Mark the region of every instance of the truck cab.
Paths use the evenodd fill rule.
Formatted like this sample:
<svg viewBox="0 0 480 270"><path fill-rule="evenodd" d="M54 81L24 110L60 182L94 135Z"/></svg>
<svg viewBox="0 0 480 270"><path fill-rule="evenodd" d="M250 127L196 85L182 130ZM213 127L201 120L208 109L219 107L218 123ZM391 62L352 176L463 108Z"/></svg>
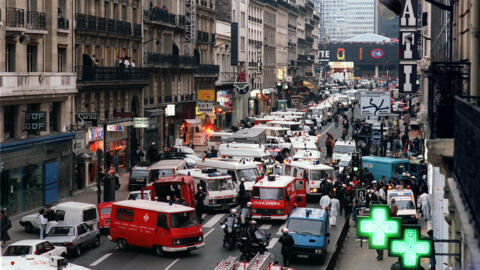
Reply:
<svg viewBox="0 0 480 270"><path fill-rule="evenodd" d="M271 175L260 180L253 186L251 203L252 218L264 220L285 220L295 207L304 207L306 204L306 184L304 179L291 176L277 175Z"/></svg>
<svg viewBox="0 0 480 270"><path fill-rule="evenodd" d="M200 186L201 186L207 195L204 201L204 208L212 210L225 210L237 204L238 200L238 193L232 181L232 177L226 172L221 172L216 169L210 168L206 168L204 169L191 169L178 171L178 174L184 176L193 176L196 192Z"/></svg>
<svg viewBox="0 0 480 270"><path fill-rule="evenodd" d="M284 164L283 174L288 175L299 178L303 178L307 180L306 183L306 193L307 197L318 197L322 195L320 188L321 183L326 180L334 177L334 172L333 167L328 166L323 164L313 163L309 163L302 161L292 161Z"/></svg>
<svg viewBox="0 0 480 270"><path fill-rule="evenodd" d="M328 213L323 209L298 207L292 211L289 218L288 218L286 227L288 228L290 234L293 238L295 243L291 250L291 255L301 258L319 257L322 261L325 259L327 247L329 243L328 236L329 238L328 225Z"/></svg>

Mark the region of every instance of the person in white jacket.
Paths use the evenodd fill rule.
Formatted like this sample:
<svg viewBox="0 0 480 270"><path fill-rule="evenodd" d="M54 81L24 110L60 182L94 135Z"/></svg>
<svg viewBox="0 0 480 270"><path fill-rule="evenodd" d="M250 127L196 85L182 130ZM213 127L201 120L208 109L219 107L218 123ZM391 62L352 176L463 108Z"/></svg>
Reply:
<svg viewBox="0 0 480 270"><path fill-rule="evenodd" d="M431 216L430 215L430 196L427 192L421 194L418 200L420 205L421 205L422 215L425 219L426 220L430 220Z"/></svg>
<svg viewBox="0 0 480 270"><path fill-rule="evenodd" d="M37 217L37 221L40 231L40 239L44 239L46 228L46 224L47 226L48 221L44 216L44 209L41 209Z"/></svg>
<svg viewBox="0 0 480 270"><path fill-rule="evenodd" d="M333 197L330 202L330 212L329 210L330 218L330 226L332 227L336 226L336 219L338 215L338 211L340 207L340 203L338 199L337 199L335 195L333 195Z"/></svg>
<svg viewBox="0 0 480 270"><path fill-rule="evenodd" d="M320 202L320 208L323 209L328 210L328 209L330 205L331 199L329 195L330 194L325 194L325 195L321 197Z"/></svg>

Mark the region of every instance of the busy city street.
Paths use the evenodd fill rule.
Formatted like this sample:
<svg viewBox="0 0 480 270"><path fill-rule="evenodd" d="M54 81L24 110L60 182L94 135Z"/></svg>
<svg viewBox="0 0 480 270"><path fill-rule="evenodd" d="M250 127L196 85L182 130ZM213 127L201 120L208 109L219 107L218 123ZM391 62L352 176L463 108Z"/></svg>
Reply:
<svg viewBox="0 0 480 270"><path fill-rule="evenodd" d="M36 0L0 0L0 270L280 270L480 270L480 174L480 0Z"/></svg>

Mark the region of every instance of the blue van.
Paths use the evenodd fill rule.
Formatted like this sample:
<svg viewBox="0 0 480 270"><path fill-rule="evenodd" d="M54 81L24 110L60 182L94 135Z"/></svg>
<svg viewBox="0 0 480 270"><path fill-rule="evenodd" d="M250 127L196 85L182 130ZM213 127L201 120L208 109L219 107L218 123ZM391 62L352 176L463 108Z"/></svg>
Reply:
<svg viewBox="0 0 480 270"><path fill-rule="evenodd" d="M395 172L398 172L400 176L405 172L410 173L409 169L410 165L410 161L407 159L400 159L385 157L370 156L362 157L362 169L367 168L369 172L373 174L375 180L379 181L384 175L387 180L391 177L395 177Z"/></svg>
<svg viewBox="0 0 480 270"><path fill-rule="evenodd" d="M329 237L328 228L328 212L322 209L312 208L304 208L298 207L293 210L288 219L286 227L288 228L290 234L294 240L294 245L291 251L292 255L300 258L319 257L322 262L324 261L329 240L326 238Z"/></svg>

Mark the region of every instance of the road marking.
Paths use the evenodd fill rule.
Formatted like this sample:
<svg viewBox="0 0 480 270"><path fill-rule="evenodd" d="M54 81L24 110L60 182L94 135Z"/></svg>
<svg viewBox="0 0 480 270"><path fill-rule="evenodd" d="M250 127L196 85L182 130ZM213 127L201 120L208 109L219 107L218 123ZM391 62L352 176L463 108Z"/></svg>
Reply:
<svg viewBox="0 0 480 270"><path fill-rule="evenodd" d="M167 266L164 270L168 270L176 263L181 259L178 258L175 260Z"/></svg>
<svg viewBox="0 0 480 270"><path fill-rule="evenodd" d="M272 226L272 224L264 224L260 226L259 229L264 230L269 230Z"/></svg>
<svg viewBox="0 0 480 270"><path fill-rule="evenodd" d="M273 248L277 242L278 242L279 238L272 238L269 243L268 247L266 248L269 250Z"/></svg>
<svg viewBox="0 0 480 270"><path fill-rule="evenodd" d="M203 227L209 228L212 227L220 220L226 215L224 214L217 214L211 218L208 222L203 225Z"/></svg>
<svg viewBox="0 0 480 270"><path fill-rule="evenodd" d="M276 231L276 235L282 235L282 229L284 228L283 225L283 223L279 228L277 232Z"/></svg>
<svg viewBox="0 0 480 270"><path fill-rule="evenodd" d="M105 260L113 254L111 253L107 253L101 257L89 265L89 266L93 267L96 266Z"/></svg>
<svg viewBox="0 0 480 270"><path fill-rule="evenodd" d="M331 129L334 125L335 124L331 124L330 127L328 127L325 131L320 134L320 138L325 134L327 133L329 129Z"/></svg>
<svg viewBox="0 0 480 270"><path fill-rule="evenodd" d="M215 228L213 228L210 230L205 234L204 233L204 238L203 236L204 240L209 234L215 230Z"/></svg>

